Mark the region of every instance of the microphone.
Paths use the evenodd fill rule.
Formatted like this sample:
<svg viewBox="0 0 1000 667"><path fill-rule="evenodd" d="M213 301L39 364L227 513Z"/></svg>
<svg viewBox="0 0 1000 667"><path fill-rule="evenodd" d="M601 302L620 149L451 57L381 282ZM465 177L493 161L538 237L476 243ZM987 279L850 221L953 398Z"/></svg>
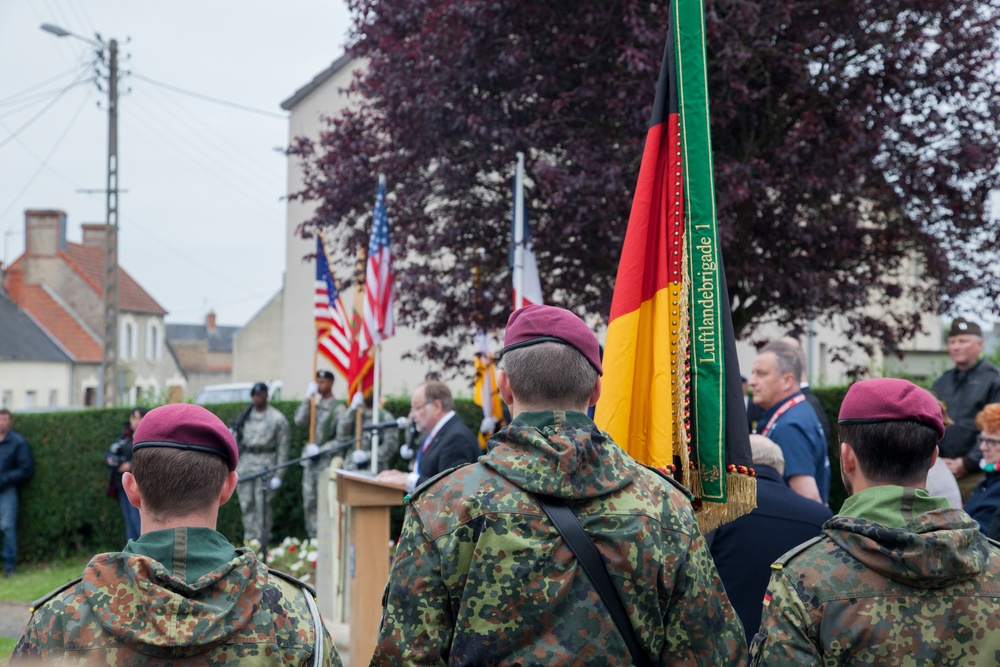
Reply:
<svg viewBox="0 0 1000 667"><path fill-rule="evenodd" d="M388 428L397 428L404 429L409 425L409 421L403 417L397 418L399 419L371 424L362 425L362 431L381 430Z"/></svg>

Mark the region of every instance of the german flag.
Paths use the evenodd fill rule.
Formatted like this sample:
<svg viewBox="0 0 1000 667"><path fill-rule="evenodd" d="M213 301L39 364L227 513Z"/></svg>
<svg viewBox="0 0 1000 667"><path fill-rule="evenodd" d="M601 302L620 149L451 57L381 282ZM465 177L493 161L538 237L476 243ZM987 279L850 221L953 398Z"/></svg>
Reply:
<svg viewBox="0 0 1000 667"><path fill-rule="evenodd" d="M755 505L755 485L739 371L717 227L709 124L703 0L673 0L670 7L670 27L614 292L605 347L603 389L595 419L634 459L672 473L695 494L699 520L706 531L750 511Z"/></svg>

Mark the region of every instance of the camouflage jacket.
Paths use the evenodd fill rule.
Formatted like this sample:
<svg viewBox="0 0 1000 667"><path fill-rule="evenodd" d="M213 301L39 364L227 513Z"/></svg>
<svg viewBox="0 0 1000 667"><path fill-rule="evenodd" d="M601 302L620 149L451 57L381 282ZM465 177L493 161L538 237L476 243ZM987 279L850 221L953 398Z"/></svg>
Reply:
<svg viewBox="0 0 1000 667"><path fill-rule="evenodd" d="M242 427L242 437L238 443L240 450L240 465L238 469L242 474L248 474L262 468L283 464L288 461L289 453L290 430L287 420L282 413L269 404L263 412L251 410ZM275 473L280 476L284 473L284 468Z"/></svg>
<svg viewBox="0 0 1000 667"><path fill-rule="evenodd" d="M723 589L685 493L673 483L635 462L585 415L577 412L525 412L491 439L491 450L477 462L443 474L413 491L384 598L384 611L373 665L430 664L471 665L627 665L627 646L587 577L530 492L565 498L604 558L642 645L657 665L742 665L747 653L742 628Z"/></svg>
<svg viewBox="0 0 1000 667"><path fill-rule="evenodd" d="M317 395L316 399L315 422L315 443L321 447L332 445L335 432L336 425L346 409L345 405L334 398L332 394L325 399ZM305 399L297 406L294 416L294 423L301 427L308 427L310 422L310 404L312 399Z"/></svg>
<svg viewBox="0 0 1000 667"><path fill-rule="evenodd" d="M389 469L392 460L399 450L399 430L396 426L380 430L378 458L378 470L384 470ZM357 408L347 408L337 419L335 436L338 441L355 440ZM371 449L372 430L362 432L361 441L361 449L370 453ZM365 407L363 414L363 425L372 425L373 410ZM380 409L379 416L379 423L395 420L394 416L384 409ZM353 470L358 468L347 454L355 448L351 447L345 452L345 468ZM364 469L368 469L366 463Z"/></svg>
<svg viewBox="0 0 1000 667"><path fill-rule="evenodd" d="M823 665L926 665L964 667L1000 664L1000 549L980 533L977 524L961 510L951 509L945 499L928 495L924 490L894 486L879 486L863 490L848 499L840 513L824 524L824 534L786 554L772 566L772 575L765 598L762 625L751 646L752 665L784 666Z"/></svg>
<svg viewBox="0 0 1000 667"><path fill-rule="evenodd" d="M99 554L89 562L82 577L32 605L32 617L15 649L12 661L55 661L60 664L229 666L234 665L313 665L318 623L323 635L323 666L341 666L341 661L315 609L311 589L290 578L270 571L248 550L234 550L220 533L204 528L181 528L151 532L128 544L128 552ZM160 553L160 561L139 552Z"/></svg>

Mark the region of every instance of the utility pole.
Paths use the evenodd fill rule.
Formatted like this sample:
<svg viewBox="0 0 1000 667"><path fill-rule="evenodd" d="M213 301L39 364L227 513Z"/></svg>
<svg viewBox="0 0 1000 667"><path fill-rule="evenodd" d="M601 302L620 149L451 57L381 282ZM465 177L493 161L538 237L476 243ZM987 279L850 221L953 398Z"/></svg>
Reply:
<svg viewBox="0 0 1000 667"><path fill-rule="evenodd" d="M105 330L101 372L102 376L101 407L112 405L120 399L120 379L118 375L118 313L119 309L118 270L118 203L117 88L118 77L117 60L117 40L111 39L109 45L109 55L108 110L109 114L106 210L105 274L103 296Z"/></svg>
<svg viewBox="0 0 1000 667"><path fill-rule="evenodd" d="M118 267L118 159L117 136L118 74L118 40L112 39L106 44L100 36L95 40L80 36L65 29L51 24L41 24L40 29L58 37L72 37L88 43L98 48L98 58L102 57L106 48L108 53L108 112L109 116L106 203L105 272L103 286L104 348L98 378L100 389L97 399L100 407L110 406L121 399L121 380L119 376L118 357L119 274Z"/></svg>

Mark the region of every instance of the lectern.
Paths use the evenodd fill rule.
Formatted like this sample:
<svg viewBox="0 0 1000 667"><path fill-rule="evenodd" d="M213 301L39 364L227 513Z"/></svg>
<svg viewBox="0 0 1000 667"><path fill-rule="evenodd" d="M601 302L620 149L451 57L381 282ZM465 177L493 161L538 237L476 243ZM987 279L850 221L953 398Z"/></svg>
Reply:
<svg viewBox="0 0 1000 667"><path fill-rule="evenodd" d="M402 505L406 486L378 482L369 475L340 469L336 471L338 501L346 508L349 527L347 553L343 555L347 571L350 606L350 652L352 664L364 664L374 652L381 615L382 594L389 575L390 563L390 507Z"/></svg>

